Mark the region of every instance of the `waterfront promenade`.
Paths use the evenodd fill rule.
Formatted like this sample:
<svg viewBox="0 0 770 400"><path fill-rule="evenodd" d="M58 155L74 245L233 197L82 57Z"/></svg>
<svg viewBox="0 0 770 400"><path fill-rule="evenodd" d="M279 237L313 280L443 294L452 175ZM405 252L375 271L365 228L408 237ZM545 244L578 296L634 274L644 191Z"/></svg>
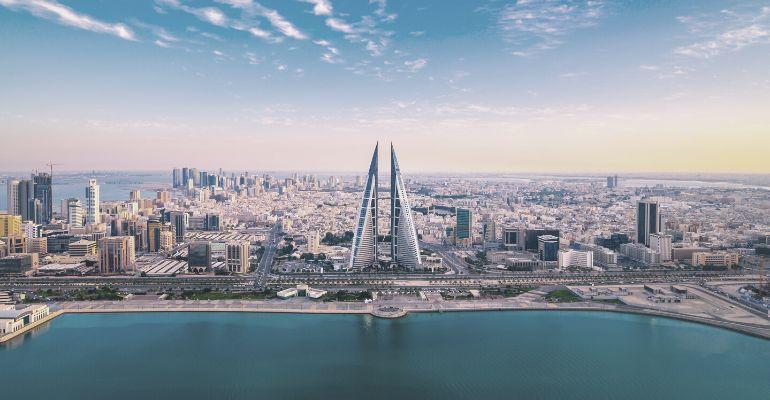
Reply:
<svg viewBox="0 0 770 400"><path fill-rule="evenodd" d="M376 309L385 306L398 307L407 313L426 312L495 311L599 311L629 313L672 318L706 324L740 332L763 338L770 339L770 320L760 317L733 319L722 316L679 312L668 310L599 302L547 303L542 300L543 292L536 291L524 294L514 298L463 300L444 300L437 298L422 299L401 297L388 300L379 300L372 303L354 302L320 302L305 298L296 298L289 300L137 300L111 301L69 302L51 303L51 315L39 324L31 325L13 334L0 338L0 343L22 334L60 315L67 313L110 313L133 312L228 312L273 313L342 314L376 314Z"/></svg>

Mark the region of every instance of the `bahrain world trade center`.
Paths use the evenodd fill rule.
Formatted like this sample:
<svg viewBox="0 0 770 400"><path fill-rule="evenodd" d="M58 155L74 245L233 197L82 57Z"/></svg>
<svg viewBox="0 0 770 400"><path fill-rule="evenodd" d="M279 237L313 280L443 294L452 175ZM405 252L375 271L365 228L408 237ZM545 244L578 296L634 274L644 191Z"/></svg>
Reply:
<svg viewBox="0 0 770 400"><path fill-rule="evenodd" d="M418 269L421 265L419 245L411 209L406 190L394 149L391 143L390 206L390 253L393 263L409 269ZM364 189L352 245L349 265L350 269L360 269L378 264L378 204L381 199L378 195L378 145L376 145L371 161Z"/></svg>

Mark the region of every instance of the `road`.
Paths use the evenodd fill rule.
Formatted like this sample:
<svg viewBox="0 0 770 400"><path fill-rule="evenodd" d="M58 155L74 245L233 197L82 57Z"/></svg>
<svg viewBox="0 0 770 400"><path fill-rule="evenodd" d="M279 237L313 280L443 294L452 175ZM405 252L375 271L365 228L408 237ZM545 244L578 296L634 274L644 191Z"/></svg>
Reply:
<svg viewBox="0 0 770 400"><path fill-rule="evenodd" d="M422 249L436 253L443 261L455 274L462 275L468 275L468 264L459 257L455 255L450 247L436 244L432 244L421 242L420 245Z"/></svg>
<svg viewBox="0 0 770 400"><path fill-rule="evenodd" d="M267 282L273 261L277 248L278 236L282 229L282 224L277 222L270 231L268 237L264 252L256 270L255 271L255 278L254 283L255 287L264 287Z"/></svg>

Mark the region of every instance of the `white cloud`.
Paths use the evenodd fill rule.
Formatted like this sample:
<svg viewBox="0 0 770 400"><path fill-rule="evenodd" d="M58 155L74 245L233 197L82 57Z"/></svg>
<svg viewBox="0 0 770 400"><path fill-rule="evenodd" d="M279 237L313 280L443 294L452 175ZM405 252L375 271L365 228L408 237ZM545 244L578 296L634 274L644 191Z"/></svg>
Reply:
<svg viewBox="0 0 770 400"><path fill-rule="evenodd" d="M737 51L743 48L754 45L770 44L770 7L735 10L725 9L716 14L707 14L696 16L681 16L677 18L697 41L676 48L674 52L679 55L696 58L706 59L718 56L723 53Z"/></svg>
<svg viewBox="0 0 770 400"><path fill-rule="evenodd" d="M61 24L81 29L99 33L105 33L113 35L123 39L133 41L137 40L133 31L126 25L119 23L112 24L98 20L85 14L79 13L68 7L59 3L54 0L0 0L0 5L4 6L11 9L23 9L38 17L55 21Z"/></svg>
<svg viewBox="0 0 770 400"><path fill-rule="evenodd" d="M410 71L415 72L420 70L426 67L428 62L426 59L421 58L419 59L409 61L405 61L404 64Z"/></svg>
<svg viewBox="0 0 770 400"><path fill-rule="evenodd" d="M212 7L206 7L204 8L196 9L196 14L202 19L214 25L221 26L226 26L228 22L228 18L224 14L223 12L216 8Z"/></svg>
<svg viewBox="0 0 770 400"><path fill-rule="evenodd" d="M581 2L577 1L564 2L555 0L535 1L520 1L503 7L498 16L497 24L502 33L504 39L516 47L512 54L519 56L525 56L557 47L563 43L565 37L576 30L595 26L605 13L605 3L598 0Z"/></svg>
<svg viewBox="0 0 770 400"><path fill-rule="evenodd" d="M153 43L158 46L164 48L169 48L170 46L168 43L160 40L155 40Z"/></svg>
<svg viewBox="0 0 770 400"><path fill-rule="evenodd" d="M327 26L336 31L348 34L351 34L355 32L354 28L349 24L339 19L335 18L327 18L325 22Z"/></svg>
<svg viewBox="0 0 770 400"><path fill-rule="evenodd" d="M328 16L332 15L333 8L331 2L328 0L301 0L314 5L313 10L315 15L324 16Z"/></svg>

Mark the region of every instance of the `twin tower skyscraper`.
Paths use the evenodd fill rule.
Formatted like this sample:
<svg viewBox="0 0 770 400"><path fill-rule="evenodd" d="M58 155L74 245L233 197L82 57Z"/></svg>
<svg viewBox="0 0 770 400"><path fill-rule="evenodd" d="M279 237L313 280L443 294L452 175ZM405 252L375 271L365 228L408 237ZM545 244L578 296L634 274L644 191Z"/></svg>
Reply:
<svg viewBox="0 0 770 400"><path fill-rule="evenodd" d="M390 254L393 263L408 269L418 269L421 265L419 244L412 213L405 186L400 170L394 149L391 143L390 206ZM350 269L360 269L378 264L379 246L378 233L379 201L388 198L380 198L378 192L378 168L379 152L377 143L372 157L358 214L357 223L354 235L349 265Z"/></svg>

